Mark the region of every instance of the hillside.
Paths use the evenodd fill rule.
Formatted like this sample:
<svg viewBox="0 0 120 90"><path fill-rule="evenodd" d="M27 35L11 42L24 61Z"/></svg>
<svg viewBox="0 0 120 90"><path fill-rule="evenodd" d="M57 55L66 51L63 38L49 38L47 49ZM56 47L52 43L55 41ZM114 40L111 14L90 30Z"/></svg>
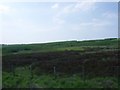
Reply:
<svg viewBox="0 0 120 90"><path fill-rule="evenodd" d="M2 45L2 53L4 54L19 53L27 53L40 52L59 51L70 50L74 50L74 51L78 50L79 51L83 51L89 48L94 49L92 48L96 49L95 48L99 49L97 48L102 49L100 48L105 49L106 47L109 48L117 48L118 46L118 41L120 41L120 39L112 38L108 39L95 40L79 41L72 41L56 42L50 43L34 44L26 44L10 45Z"/></svg>
<svg viewBox="0 0 120 90"><path fill-rule="evenodd" d="M51 43L33 44L12 45L2 45L2 52L3 50L2 59L2 63L3 83L3 87L8 87L8 88L12 87L19 88L17 87L25 88L29 88L33 87L34 88L38 87L49 88L101 88L118 88L119 83L118 82L120 79L118 76L120 75L119 69L120 63L118 59L120 55L118 55L120 51L118 47L118 43L120 39L112 38L108 39L100 40L76 41L72 41L56 42Z"/></svg>

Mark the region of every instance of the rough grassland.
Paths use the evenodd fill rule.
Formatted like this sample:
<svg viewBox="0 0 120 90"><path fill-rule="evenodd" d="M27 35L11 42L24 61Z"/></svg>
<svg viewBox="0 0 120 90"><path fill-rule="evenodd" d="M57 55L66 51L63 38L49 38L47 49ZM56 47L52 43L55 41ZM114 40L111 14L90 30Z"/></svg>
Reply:
<svg viewBox="0 0 120 90"><path fill-rule="evenodd" d="M3 65L2 72L2 84L3 88L118 88L119 84L120 68L119 69L120 63L118 59L119 55L120 54L118 54L120 50L119 51L118 43L120 39L113 38L109 38L109 39L98 40L78 41L73 41L55 42L51 43L33 44L10 45L2 45L2 49L0 46L0 50L2 50L2 67Z"/></svg>

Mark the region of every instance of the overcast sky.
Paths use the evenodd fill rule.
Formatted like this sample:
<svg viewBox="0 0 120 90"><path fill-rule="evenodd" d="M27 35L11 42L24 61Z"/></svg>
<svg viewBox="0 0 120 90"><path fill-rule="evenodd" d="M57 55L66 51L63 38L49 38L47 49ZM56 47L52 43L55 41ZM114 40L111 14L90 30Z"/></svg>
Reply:
<svg viewBox="0 0 120 90"><path fill-rule="evenodd" d="M118 37L118 3L116 2L57 2L59 3L53 2L34 2L36 3L30 2L20 2L18 3L8 3L0 4L0 28L1 26L0 30L2 31L1 36L2 34L2 40L0 40L0 43L10 44L19 43L23 44L24 43L36 43L51 42L58 41L77 40L100 39L107 38Z"/></svg>

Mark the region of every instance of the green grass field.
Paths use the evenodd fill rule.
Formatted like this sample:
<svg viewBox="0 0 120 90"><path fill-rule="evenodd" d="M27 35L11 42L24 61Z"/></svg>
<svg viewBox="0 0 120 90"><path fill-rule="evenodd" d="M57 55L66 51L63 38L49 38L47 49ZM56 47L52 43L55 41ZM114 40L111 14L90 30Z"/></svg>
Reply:
<svg viewBox="0 0 120 90"><path fill-rule="evenodd" d="M82 51L87 48L107 48L105 47L110 48L118 48L118 43L120 40L120 39L116 39L115 38L111 39L96 40L80 41L72 41L56 42L50 43L34 44L29 44L13 45L2 45L3 54L18 53L26 53L39 52L43 52L56 51L71 50L82 50Z"/></svg>
<svg viewBox="0 0 120 90"><path fill-rule="evenodd" d="M36 44L30 44L10 45L2 45L2 49L0 46L0 50L2 50L2 55L3 59L2 60L3 64L2 79L2 84L3 88L118 88L119 84L118 82L119 80L117 74L114 74L111 68L112 67L119 65L119 60L117 65L117 62L116 62L118 58L116 52L119 51L118 45L119 39L113 38L109 38L111 39L94 40L80 41L69 41L59 42ZM53 68L54 64L58 69L59 73L53 73ZM29 65L34 65L34 68L30 69ZM72 71L72 68L77 71ZM118 73L118 69L114 69L117 71ZM86 63L82 63L85 62L86 60ZM82 68L85 67L86 69ZM113 66L111 64L112 62ZM72 72L69 71L71 70Z"/></svg>
<svg viewBox="0 0 120 90"><path fill-rule="evenodd" d="M7 87L10 88L14 87L19 88L32 88L30 87L35 88L118 88L118 83L116 82L118 82L117 78L113 77L95 77L91 79L92 78L88 79L83 79L83 77L82 77L78 74L70 75L56 76L52 74L42 74L38 76L38 75L33 74L33 77L31 78L30 70L27 68L28 69L20 68L16 68L15 73L15 75L12 73L3 72L3 87Z"/></svg>

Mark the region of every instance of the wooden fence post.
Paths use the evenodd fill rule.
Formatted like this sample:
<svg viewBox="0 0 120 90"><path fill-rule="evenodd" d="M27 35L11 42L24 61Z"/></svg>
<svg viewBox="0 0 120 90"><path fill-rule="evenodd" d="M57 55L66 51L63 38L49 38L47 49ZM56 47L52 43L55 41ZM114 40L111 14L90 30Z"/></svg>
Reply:
<svg viewBox="0 0 120 90"><path fill-rule="evenodd" d="M53 69L53 71L55 78L57 77L56 72L56 66L54 66Z"/></svg>
<svg viewBox="0 0 120 90"><path fill-rule="evenodd" d="M83 80L85 83L85 62L84 60L82 67L82 74Z"/></svg>
<svg viewBox="0 0 120 90"><path fill-rule="evenodd" d="M55 66L53 67L54 75L56 75L56 67Z"/></svg>
<svg viewBox="0 0 120 90"><path fill-rule="evenodd" d="M32 65L29 66L30 74L30 80L29 84L30 90L32 90L32 82L33 76L32 69Z"/></svg>

